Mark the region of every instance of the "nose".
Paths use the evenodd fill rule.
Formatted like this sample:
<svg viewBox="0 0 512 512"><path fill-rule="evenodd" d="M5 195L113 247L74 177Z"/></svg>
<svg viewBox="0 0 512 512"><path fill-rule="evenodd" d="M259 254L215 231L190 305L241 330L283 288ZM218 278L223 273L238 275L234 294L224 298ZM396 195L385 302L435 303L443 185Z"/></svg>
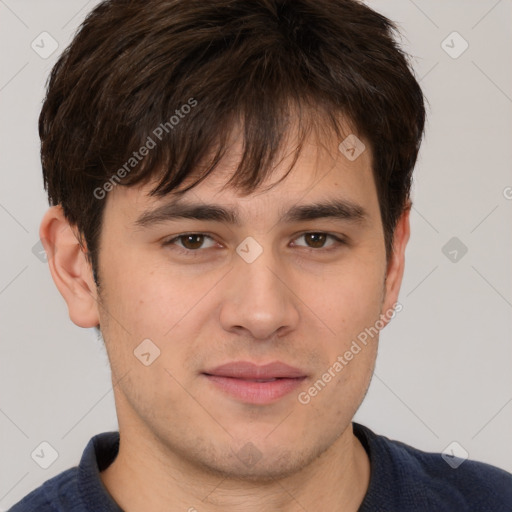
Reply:
<svg viewBox="0 0 512 512"><path fill-rule="evenodd" d="M220 315L220 321L223 328L227 331L245 335L254 339L267 340L286 333L296 328L300 319L298 306L300 301L293 292L293 285L290 271L286 272L284 265L280 265L271 250L264 250L260 256L253 262L249 263L242 258L235 258L234 267L227 277L229 281L226 287L227 291L222 300Z"/></svg>

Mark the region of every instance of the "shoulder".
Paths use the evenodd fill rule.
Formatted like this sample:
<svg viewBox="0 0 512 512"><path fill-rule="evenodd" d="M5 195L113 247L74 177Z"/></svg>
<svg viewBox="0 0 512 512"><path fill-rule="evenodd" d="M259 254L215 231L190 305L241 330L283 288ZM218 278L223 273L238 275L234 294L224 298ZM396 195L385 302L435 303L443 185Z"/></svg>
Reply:
<svg viewBox="0 0 512 512"><path fill-rule="evenodd" d="M399 455L398 463L402 469L410 472L405 480L410 486L412 478L417 481L416 488L420 495L431 500L440 500L445 504L450 503L449 511L456 505L458 510L508 512L512 511L512 475L501 469L482 462L467 460L457 462L461 464L453 468L440 453L428 453L401 443L389 441L390 445L390 452L394 452Z"/></svg>
<svg viewBox="0 0 512 512"><path fill-rule="evenodd" d="M370 453L372 467L370 487L367 498L362 504L376 505L378 500L381 507L383 502L393 504L393 510L422 510L488 512L512 512L512 474L501 469L482 462L458 459L455 463L450 464L440 453L425 452L398 441L391 440L384 436L377 435L365 427L354 424L354 431Z"/></svg>
<svg viewBox="0 0 512 512"><path fill-rule="evenodd" d="M56 512L62 510L74 510L69 505L72 501L73 496L76 496L77 490L77 485L76 480L78 468L74 467L62 472L46 481L28 494L21 500L10 508L8 512Z"/></svg>
<svg viewBox="0 0 512 512"><path fill-rule="evenodd" d="M48 480L28 494L11 508L8 512L86 512L92 509L96 512L100 510L117 512L121 510L104 487L99 473L110 464L117 456L119 444L119 431L100 433L91 438L84 449L79 465L66 470Z"/></svg>

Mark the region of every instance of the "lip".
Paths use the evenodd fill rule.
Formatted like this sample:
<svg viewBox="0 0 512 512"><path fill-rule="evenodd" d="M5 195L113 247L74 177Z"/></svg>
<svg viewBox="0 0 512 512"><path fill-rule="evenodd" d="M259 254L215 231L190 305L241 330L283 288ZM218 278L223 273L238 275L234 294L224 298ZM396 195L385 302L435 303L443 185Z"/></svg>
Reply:
<svg viewBox="0 0 512 512"><path fill-rule="evenodd" d="M262 405L275 402L295 390L308 376L301 370L281 362L274 362L263 365L257 365L253 363L244 361L233 361L202 373L214 386L230 396L242 402ZM257 382L257 380L268 380L265 382Z"/></svg>
<svg viewBox="0 0 512 512"><path fill-rule="evenodd" d="M299 369L278 361L269 363L264 365L258 365L254 363L246 361L233 361L204 372L202 372L209 375L250 380L260 379L283 378L293 378L306 377L306 373Z"/></svg>

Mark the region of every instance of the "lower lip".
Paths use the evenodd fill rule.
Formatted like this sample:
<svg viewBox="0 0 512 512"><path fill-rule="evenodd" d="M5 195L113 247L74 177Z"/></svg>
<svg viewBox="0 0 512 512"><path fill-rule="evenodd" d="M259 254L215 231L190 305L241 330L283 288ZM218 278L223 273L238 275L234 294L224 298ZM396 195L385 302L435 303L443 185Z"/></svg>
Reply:
<svg viewBox="0 0 512 512"><path fill-rule="evenodd" d="M209 375L205 374L209 381L229 395L243 402L257 404L268 404L276 401L295 390L299 387L306 377L296 378L280 378L276 380L267 382L258 382L234 378Z"/></svg>

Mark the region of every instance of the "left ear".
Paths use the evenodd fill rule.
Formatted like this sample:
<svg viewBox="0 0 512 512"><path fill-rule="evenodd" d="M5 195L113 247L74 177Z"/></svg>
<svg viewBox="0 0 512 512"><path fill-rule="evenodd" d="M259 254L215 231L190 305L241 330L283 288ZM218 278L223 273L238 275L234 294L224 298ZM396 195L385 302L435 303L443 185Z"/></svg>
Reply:
<svg viewBox="0 0 512 512"><path fill-rule="evenodd" d="M392 252L389 262L387 266L385 288L385 295L382 308L381 315L384 315L391 310L398 299L405 267L405 251L410 235L410 225L409 220L412 204L409 199L396 225L393 236ZM388 323L388 315L384 321Z"/></svg>

